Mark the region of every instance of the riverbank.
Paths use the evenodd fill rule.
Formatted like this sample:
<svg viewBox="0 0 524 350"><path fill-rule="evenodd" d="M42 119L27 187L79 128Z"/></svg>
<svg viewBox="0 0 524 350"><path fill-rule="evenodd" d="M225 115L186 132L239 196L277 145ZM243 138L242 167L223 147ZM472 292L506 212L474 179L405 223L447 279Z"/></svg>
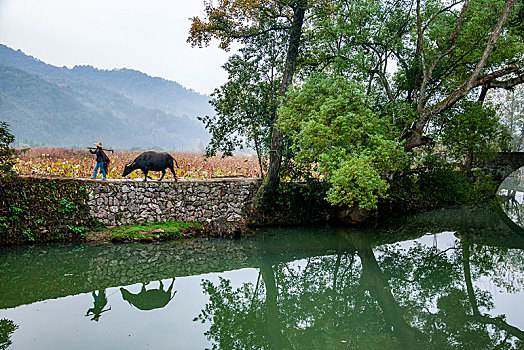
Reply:
<svg viewBox="0 0 524 350"><path fill-rule="evenodd" d="M159 222L191 221L205 223L220 236L237 235L238 227L246 221L245 211L251 204L252 198L258 186L258 180L233 178L204 180L194 179L143 182L134 180L116 180L102 181L86 179L56 178L47 178L22 176L0 178L0 245L7 245L57 241L76 241L84 239L94 230L104 227L118 227Z"/></svg>
<svg viewBox="0 0 524 350"><path fill-rule="evenodd" d="M178 221L158 222L137 224L118 227L101 227L88 233L81 241L100 243L122 243L137 242L146 243L170 241L184 241L196 238L203 237L237 238L248 235L252 230L239 223L228 223L222 220L218 219L203 223L196 221Z"/></svg>
<svg viewBox="0 0 524 350"><path fill-rule="evenodd" d="M355 225L340 218L341 208L330 205L326 200L327 183L316 181L282 182L271 206L257 211L253 211L253 200L261 180L249 178L187 179L160 181L114 180L103 181L87 179L51 178L16 176L0 178L0 246L59 241L80 241L92 236L107 241L103 234L89 233L127 226L172 222L200 222L214 237L240 237L248 227L313 225L329 223ZM472 205L492 200L497 188L495 182L486 180L482 177L472 179L457 172L452 172L450 178L429 173L416 174L398 178L390 189L388 199L379 205L378 210L369 213L369 219L379 220L460 204ZM120 241L151 241L164 240L165 228L159 227L151 230L138 226L139 236L126 238L124 233Z"/></svg>
<svg viewBox="0 0 524 350"><path fill-rule="evenodd" d="M153 242L177 240L181 240L198 237L204 235L207 231L202 223L190 221L188 222L175 221L173 222L167 222L147 223L109 228L100 228L88 233L84 241L101 243L110 242L116 243L121 242Z"/></svg>

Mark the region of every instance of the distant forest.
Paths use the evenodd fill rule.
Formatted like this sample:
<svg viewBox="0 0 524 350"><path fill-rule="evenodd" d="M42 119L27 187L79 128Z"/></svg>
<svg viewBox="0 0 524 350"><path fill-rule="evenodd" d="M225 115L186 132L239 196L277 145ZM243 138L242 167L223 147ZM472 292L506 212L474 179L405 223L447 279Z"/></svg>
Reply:
<svg viewBox="0 0 524 350"><path fill-rule="evenodd" d="M197 117L214 114L213 108L209 103L210 97L185 88L178 83L159 78L153 78L143 73L131 69L101 70L88 66L77 66L71 69L53 66L0 44L0 120L9 123L11 132L16 136L15 146L26 146L83 147L99 141L110 147L125 149L175 149L180 150L203 149L209 140L209 135Z"/></svg>

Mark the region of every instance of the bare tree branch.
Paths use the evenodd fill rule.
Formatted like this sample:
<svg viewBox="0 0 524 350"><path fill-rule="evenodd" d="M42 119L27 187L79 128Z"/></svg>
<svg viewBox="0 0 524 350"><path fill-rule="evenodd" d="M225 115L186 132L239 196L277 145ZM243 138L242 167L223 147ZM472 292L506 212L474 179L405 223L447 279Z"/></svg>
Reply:
<svg viewBox="0 0 524 350"><path fill-rule="evenodd" d="M388 98L390 102L394 102L396 100L395 99L392 93L391 88L387 79L384 72L378 69L373 69L375 70L368 70L368 74L369 73L377 74L383 86L386 91Z"/></svg>
<svg viewBox="0 0 524 350"><path fill-rule="evenodd" d="M465 15L469 0L465 0L461 12L459 16L453 32L450 35L449 40L451 44L449 48L441 52L433 62L429 70L426 70L425 63L423 68L424 70L424 75L422 83L420 88L418 108L419 112L423 110L425 105L426 100L426 88L432 77L433 72L436 68L439 62L445 57L455 50L456 46L456 41Z"/></svg>
<svg viewBox="0 0 524 350"><path fill-rule="evenodd" d="M517 67L513 66L505 69L508 73L502 74L503 69L493 73L483 78L479 79L479 85L482 85L482 89L478 101L483 102L486 96L489 89L494 88L500 88L508 90L512 90L516 86L524 83L524 75L519 75L519 76L502 81L494 80L497 78L513 72L518 72L519 70Z"/></svg>
<svg viewBox="0 0 524 350"><path fill-rule="evenodd" d="M420 103L424 100L419 98L419 113L421 114L418 121L414 124L404 148L408 151L420 145L421 145L422 135L424 128L432 116L440 113L452 107L457 102L467 94L470 90L479 85L475 85L479 80L479 75L484 68L488 59L496 44L501 33L510 11L517 0L507 0L506 4L490 37L483 53L471 75L464 83L443 100L427 108L423 108ZM418 40L417 49L422 47L422 33L420 21L420 11L419 4L420 0L417 0L417 22ZM425 66L425 62L423 52L420 53L423 60L424 78L427 79L427 70Z"/></svg>
<svg viewBox="0 0 524 350"><path fill-rule="evenodd" d="M483 77L477 79L477 80L472 86L472 88L483 85L487 85L494 81L496 79L507 75L518 71L520 69L519 68L515 66L511 66L496 71L489 74Z"/></svg>
<svg viewBox="0 0 524 350"><path fill-rule="evenodd" d="M522 74L514 78L509 79L502 81L493 80L486 84L487 88L500 88L508 90L511 90L516 86L524 83L524 74Z"/></svg>

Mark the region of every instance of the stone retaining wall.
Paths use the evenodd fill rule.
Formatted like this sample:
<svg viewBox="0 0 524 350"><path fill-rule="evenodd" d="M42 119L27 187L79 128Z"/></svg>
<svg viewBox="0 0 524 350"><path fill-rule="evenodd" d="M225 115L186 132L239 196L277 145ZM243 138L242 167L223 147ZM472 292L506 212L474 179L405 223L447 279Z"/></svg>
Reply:
<svg viewBox="0 0 524 350"><path fill-rule="evenodd" d="M0 179L0 246L5 245L42 242L75 240L84 237L89 230L97 226L97 221L106 226L119 226L145 222L180 221L211 221L209 228L215 235L227 237L239 235L244 225L229 225L230 222L254 225L301 225L327 222L334 217L332 209L323 198L321 190L305 183L284 183L283 190L275 194L274 202L262 213L253 213L250 209L260 183L258 179L235 178L196 180L180 179L177 183L172 180L162 181L148 181L111 179L107 181L73 178L47 178L28 176L17 176Z"/></svg>
<svg viewBox="0 0 524 350"><path fill-rule="evenodd" d="M119 180L101 181L93 180L85 181L85 187L89 197L88 202L91 211L91 215L104 224L118 226L138 223L158 221L188 220L205 221L222 217L229 221L241 221L244 210L251 204L259 184L258 179L186 180L182 179L177 182L170 180L160 182L151 180L147 182L128 180Z"/></svg>

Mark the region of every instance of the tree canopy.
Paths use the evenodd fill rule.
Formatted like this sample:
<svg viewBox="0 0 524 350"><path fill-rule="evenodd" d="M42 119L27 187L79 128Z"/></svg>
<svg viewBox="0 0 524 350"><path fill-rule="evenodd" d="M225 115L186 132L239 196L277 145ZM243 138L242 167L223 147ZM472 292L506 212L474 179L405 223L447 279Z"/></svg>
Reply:
<svg viewBox="0 0 524 350"><path fill-rule="evenodd" d="M404 166L406 158L392 121L381 117L371 109L369 99L358 85L344 78L321 75L314 75L300 88L290 93L286 102L280 110L281 118L279 126L286 134L290 135L296 163L310 171L317 172L333 185L326 195L332 204L352 206L357 205L363 209L371 209L375 207L379 196L384 196L389 186L385 176Z"/></svg>
<svg viewBox="0 0 524 350"><path fill-rule="evenodd" d="M206 119L217 145L225 145L229 152L234 144L226 140L234 135L253 141L257 138L238 125L258 125L271 134L271 144L257 141L269 156L269 170L265 182L273 181L274 170L280 165L284 146L289 145L294 163L328 180L333 185L327 196L333 204L374 208L378 199L386 195L389 183L395 174L420 164L420 158L435 152L445 154L444 161L470 165L475 154L508 148L508 136L492 105L484 102L488 92L500 89L512 89L524 82L523 66L524 46L522 25L524 3L513 0L425 0L293 1L287 0L247 1L220 1L215 5L206 4L206 19L194 18L188 41L194 45L208 45L212 38L218 39L222 48L228 49L233 41L240 42L242 54L232 57L226 66L231 79L214 94L218 117ZM270 82L280 84L279 99L268 106L268 88L265 94L257 93L243 94ZM232 115L236 123L221 123ZM235 69L250 77L234 74ZM254 62L267 62L260 66Z"/></svg>

